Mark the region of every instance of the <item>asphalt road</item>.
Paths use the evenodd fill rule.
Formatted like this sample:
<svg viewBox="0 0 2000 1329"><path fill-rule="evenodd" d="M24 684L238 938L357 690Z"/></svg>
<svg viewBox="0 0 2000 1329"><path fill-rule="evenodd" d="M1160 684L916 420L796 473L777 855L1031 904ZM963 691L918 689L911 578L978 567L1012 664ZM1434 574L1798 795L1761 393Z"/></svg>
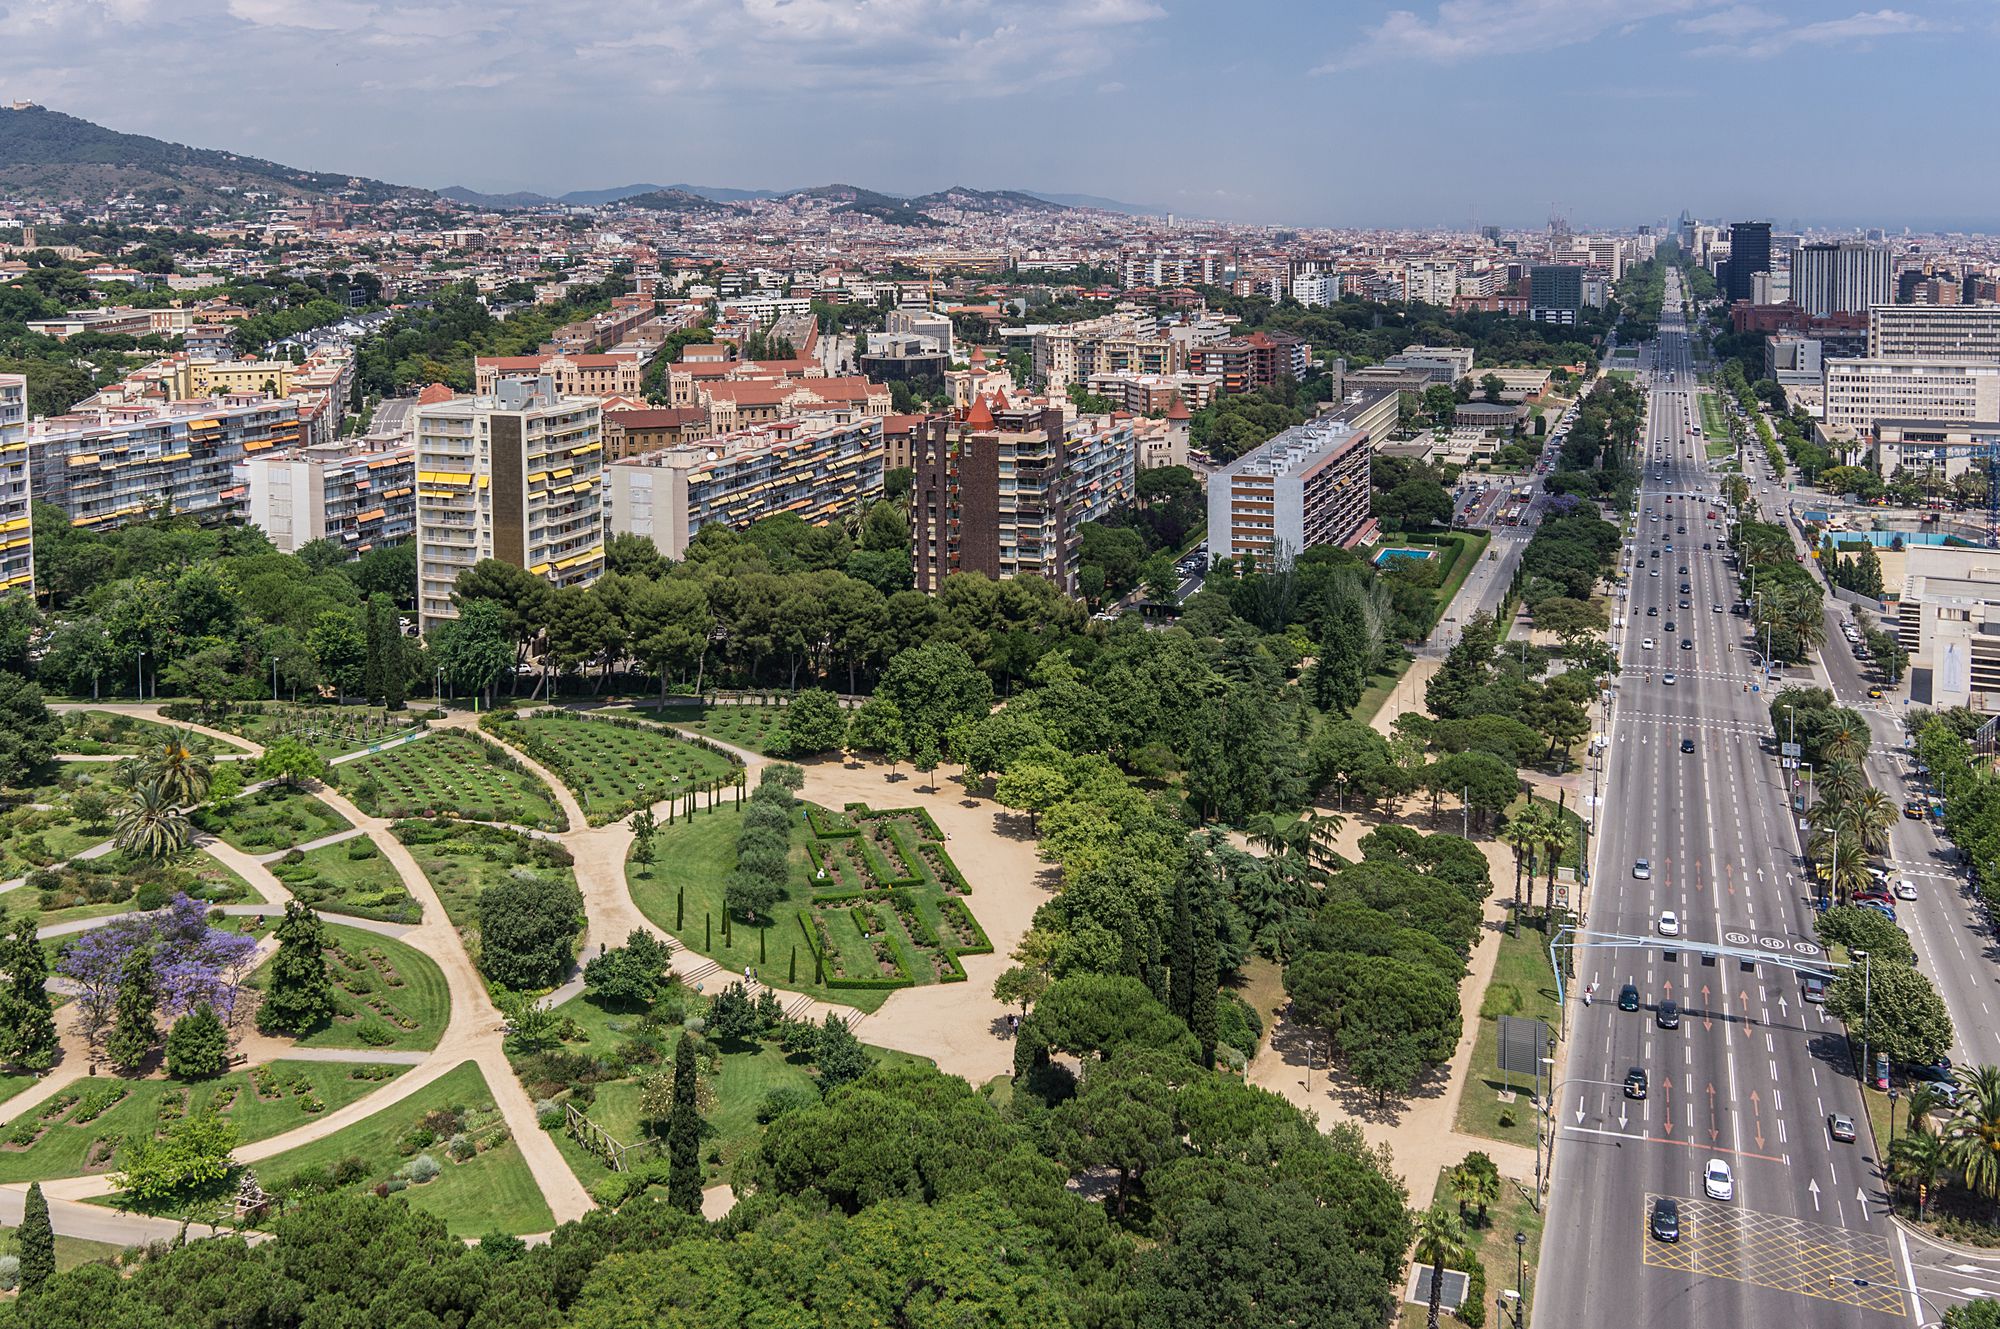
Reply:
<svg viewBox="0 0 2000 1329"><path fill-rule="evenodd" d="M1826 1128L1827 1114L1863 1112L1838 1027L1801 999L1798 975L1773 963L1716 962L1653 945L1579 952L1577 978L1596 987L1592 1005L1570 1001L1567 1058L1552 1096L1556 1161L1536 1321L1543 1325L1593 1325L1620 1318L1646 1325L1886 1325L1906 1315L1910 1266L1887 1220L1864 1124L1859 1144L1834 1143ZM1716 487L1702 456L1698 411L1677 279L1671 274L1659 340L1640 354L1650 392L1648 459L1628 561L1627 628L1612 635L1624 667L1614 691L1592 886L1584 901L1591 931L1658 937L1661 910L1676 911L1687 939L1743 946L1803 962L1817 958L1809 896L1797 877L1796 840L1760 694L1749 692L1748 623L1725 612L1735 597L1733 571L1723 565L1721 524L1706 521ZM1651 1207L1663 1195L1681 1202L1681 1242L1657 1243L1645 1231ZM1727 1161L1735 1177L1730 1201L1705 1199L1701 1172L1709 1158ZM1628 1099L1620 1086L1635 1065L1651 1080L1645 1100ZM1678 1029L1658 1027L1657 1004L1671 996L1685 1009ZM1619 1011L1615 997L1627 981L1639 989L1641 1010ZM1650 879L1635 876L1638 858L1650 860Z"/></svg>

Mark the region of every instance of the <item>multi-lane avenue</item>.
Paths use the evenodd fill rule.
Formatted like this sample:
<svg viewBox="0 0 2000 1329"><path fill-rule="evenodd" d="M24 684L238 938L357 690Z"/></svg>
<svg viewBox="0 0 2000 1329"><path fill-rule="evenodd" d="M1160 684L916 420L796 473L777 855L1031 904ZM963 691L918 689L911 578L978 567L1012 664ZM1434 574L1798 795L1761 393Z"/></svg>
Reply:
<svg viewBox="0 0 2000 1329"><path fill-rule="evenodd" d="M1809 894L1799 875L1784 775L1764 745L1770 726L1750 654L1748 622L1727 611L1738 596L1725 556L1726 523L1705 460L1678 274L1670 270L1659 335L1641 357L1649 404L1643 481L1627 546L1613 642L1622 664L1610 712L1602 803L1594 808L1596 861L1584 921L1590 932L1656 938L1658 944L1578 952L1575 982L1595 991L1588 1006L1570 994L1567 1044L1550 1100L1555 1159L1542 1282L1533 1313L1541 1325L1581 1325L1630 1318L1647 1325L1886 1325L1916 1310L1897 1288L1911 1279L1909 1256L1887 1217L1861 1101L1839 1028L1803 997L1799 975L1774 960L1818 960ZM1682 940L1731 946L1771 957L1755 964L1670 950L1661 920L1671 910ZM1681 1237L1669 1243L1648 1235L1648 1218L1661 1197L1678 1201ZM1730 1196L1712 1199L1704 1174L1711 1159L1728 1165ZM1834 1113L1862 1122L1857 1142L1836 1141L1827 1124ZM1646 1071L1646 1097L1629 1097L1623 1086L1634 1067ZM1638 1010L1620 1010L1619 990L1636 987ZM1665 1001L1678 1003L1678 1023L1661 1018Z"/></svg>

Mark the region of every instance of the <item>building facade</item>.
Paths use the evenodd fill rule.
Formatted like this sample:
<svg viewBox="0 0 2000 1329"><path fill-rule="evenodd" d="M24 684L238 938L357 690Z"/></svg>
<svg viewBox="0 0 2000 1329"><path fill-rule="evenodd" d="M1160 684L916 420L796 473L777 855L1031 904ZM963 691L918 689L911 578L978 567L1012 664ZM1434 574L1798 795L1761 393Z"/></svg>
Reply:
<svg viewBox="0 0 2000 1329"><path fill-rule="evenodd" d="M1835 436L1866 437L1879 420L1925 421L1962 424L2000 422L2000 362L1939 361L1915 356L1826 360L1824 372L1824 426Z"/></svg>
<svg viewBox="0 0 2000 1329"><path fill-rule="evenodd" d="M605 519L601 407L595 399L561 397L548 377L529 382L502 378L491 396L458 397L418 407L415 412L419 624L424 632L457 615L450 596L459 575L483 558L494 558L524 569L558 587L592 584L603 572Z"/></svg>
<svg viewBox="0 0 2000 1329"><path fill-rule="evenodd" d="M1905 575L1895 623L1899 643L1910 655L1911 699L1938 708L1965 706L1986 713L2000 712L2000 553L1991 550L1913 545L1905 551Z"/></svg>
<svg viewBox="0 0 2000 1329"><path fill-rule="evenodd" d="M841 522L861 512L883 495L884 455L881 419L871 418L842 424L795 419L749 428L698 443L645 452L614 461L606 468L611 532L648 537L665 556L679 559L702 528L717 523L739 529L762 518L788 512L815 526Z"/></svg>
<svg viewBox="0 0 2000 1329"><path fill-rule="evenodd" d="M354 440L260 453L247 463L248 516L282 552L294 553L305 544L324 539L340 545L352 559L375 548L407 541L414 534L416 513L414 450L409 447L372 447Z"/></svg>
<svg viewBox="0 0 2000 1329"><path fill-rule="evenodd" d="M1529 294L1529 317L1533 321L1573 327L1579 321L1583 304L1583 288L1584 268L1575 265L1546 264L1532 266L1528 272Z"/></svg>
<svg viewBox="0 0 2000 1329"><path fill-rule="evenodd" d="M300 446L304 442L296 403L257 396L98 408L35 421L27 431L35 497L63 508L75 526L102 530L167 512L191 515L208 524L243 520L247 510L247 488L240 477L243 464L263 451Z"/></svg>
<svg viewBox="0 0 2000 1329"><path fill-rule="evenodd" d="M1801 245L1792 256L1788 297L1812 317L1826 317L1840 313L1860 313L1892 301L1894 292L1892 255L1886 246L1849 241Z"/></svg>
<svg viewBox="0 0 2000 1329"><path fill-rule="evenodd" d="M1730 226L1730 251L1724 292L1727 302L1748 301L1755 303L1755 275L1772 271L1772 225L1768 222L1737 222Z"/></svg>
<svg viewBox="0 0 2000 1329"><path fill-rule="evenodd" d="M1209 550L1212 557L1248 558L1265 568L1285 563L1307 549L1328 543L1348 548L1372 535L1373 523L1369 515L1369 480L1373 449L1368 435L1335 416L1323 416L1285 431L1210 475L1207 489Z"/></svg>
<svg viewBox="0 0 2000 1329"><path fill-rule="evenodd" d="M32 591L34 571L31 513L32 491L27 434L27 384L23 375L0 374L0 594L18 590Z"/></svg>
<svg viewBox="0 0 2000 1329"><path fill-rule="evenodd" d="M1291 334L1256 331L1240 338L1232 338L1190 349L1187 356L1188 373L1217 377L1222 393L1240 393L1274 385L1282 378L1302 379L1312 366L1310 344Z"/></svg>
<svg viewBox="0 0 2000 1329"><path fill-rule="evenodd" d="M1923 357L1967 361L2000 361L2000 305L1967 306L1895 305L1883 302L1868 309L1868 357Z"/></svg>

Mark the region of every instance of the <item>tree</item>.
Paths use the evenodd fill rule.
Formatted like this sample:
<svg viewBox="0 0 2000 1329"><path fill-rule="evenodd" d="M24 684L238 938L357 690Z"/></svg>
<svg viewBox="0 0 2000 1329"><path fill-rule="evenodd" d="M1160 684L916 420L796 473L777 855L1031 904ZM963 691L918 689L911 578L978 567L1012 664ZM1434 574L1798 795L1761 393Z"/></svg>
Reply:
<svg viewBox="0 0 2000 1329"><path fill-rule="evenodd" d="M1951 1148L1944 1137L1935 1132L1918 1130L1913 1129L1896 1139L1890 1151L1890 1174L1901 1186L1918 1190L1920 1222L1926 1216L1931 1192L1935 1190L1940 1177L1951 1164Z"/></svg>
<svg viewBox="0 0 2000 1329"><path fill-rule="evenodd" d="M153 970L153 957L150 948L138 947L127 955L121 970L119 986L115 1003L113 1029L106 1042L106 1053L115 1068L128 1074L137 1070L151 1053L158 1036L155 1014L158 996Z"/></svg>
<svg viewBox="0 0 2000 1329"><path fill-rule="evenodd" d="M52 758L62 731L62 720L48 710L40 687L15 673L0 671L0 787L21 786L34 771Z"/></svg>
<svg viewBox="0 0 2000 1329"><path fill-rule="evenodd" d="M442 682L455 694L489 693L495 681L515 661L515 647L509 633L506 612L491 600L474 600L462 606L457 617L443 621L433 629L428 639L429 655L433 668L441 672Z"/></svg>
<svg viewBox="0 0 2000 1329"><path fill-rule="evenodd" d="M557 880L503 878L481 892L474 905L479 924L479 966L489 979L509 987L525 990L552 987L560 983L572 964L572 945L582 918L582 899L573 885Z"/></svg>
<svg viewBox="0 0 2000 1329"><path fill-rule="evenodd" d="M816 1064L819 1086L823 1094L830 1094L835 1090L858 1079L868 1071L869 1063L866 1053L842 1017L828 1013L822 1028Z"/></svg>
<svg viewBox="0 0 2000 1329"><path fill-rule="evenodd" d="M1871 959L1866 976L1861 966L1850 966L1829 986L1825 1006L1828 1014L1845 1022L1875 1052L1886 1054L1894 1063L1932 1065L1948 1053L1953 1041L1953 1025L1945 1005L1929 979L1906 963L1876 963ZM1864 1025L1864 1004L1869 1016Z"/></svg>
<svg viewBox="0 0 2000 1329"><path fill-rule="evenodd" d="M20 916L12 932L0 946L0 960L8 974L7 988L0 992L0 1058L36 1073L50 1068L59 1049L59 1037L53 1016L52 1000L45 985L48 974L47 958L36 936L36 916L31 912Z"/></svg>
<svg viewBox="0 0 2000 1329"><path fill-rule="evenodd" d="M333 985L326 968L324 933L316 913L308 906L291 900L274 932L280 944L271 961L265 994L257 1013L257 1027L266 1034L304 1034L332 1018L336 1008Z"/></svg>
<svg viewBox="0 0 2000 1329"><path fill-rule="evenodd" d="M1062 801L1069 793L1069 783L1055 767L1036 761L1024 761L1011 766L995 780L994 798L1005 807L1030 813L1031 829L1039 829L1039 816Z"/></svg>
<svg viewBox="0 0 2000 1329"><path fill-rule="evenodd" d="M651 865L654 857L654 839L657 832L656 816L650 807L644 807L633 813L627 824L633 835L632 857L643 866Z"/></svg>
<svg viewBox="0 0 2000 1329"><path fill-rule="evenodd" d="M1500 402L1505 388L1505 382L1496 374L1489 372L1480 378L1478 385L1485 402L1496 404Z"/></svg>
<svg viewBox="0 0 2000 1329"><path fill-rule="evenodd" d="M854 749L875 752L895 764L907 759L908 747L900 709L896 703L878 695L869 699L855 712L849 728L848 743Z"/></svg>
<svg viewBox="0 0 2000 1329"><path fill-rule="evenodd" d="M202 1002L174 1023L167 1037L166 1060L168 1074L175 1079L188 1080L209 1078L221 1074L226 1067L228 1058L228 1034L212 1007Z"/></svg>
<svg viewBox="0 0 2000 1329"><path fill-rule="evenodd" d="M726 910L739 914L754 923L760 914L769 914L773 907L785 897L786 889L782 878L775 878L763 872L744 869L740 867L725 878L724 905Z"/></svg>
<svg viewBox="0 0 2000 1329"><path fill-rule="evenodd" d="M1432 1204L1417 1221L1415 1256L1417 1260L1433 1267L1428 1304L1427 1329L1438 1329L1441 1307L1442 1277L1446 1264L1460 1262L1465 1257L1465 1236L1462 1224L1441 1199Z"/></svg>
<svg viewBox="0 0 2000 1329"><path fill-rule="evenodd" d="M833 694L823 689L808 689L797 694L784 711L783 728L785 742L782 750L791 756L814 756L839 750L846 735L847 720Z"/></svg>
<svg viewBox="0 0 2000 1329"><path fill-rule="evenodd" d="M194 751L185 737L177 733L162 742L145 760L142 769L142 782L154 786L173 806L184 807L199 803L207 796L212 778L212 771L208 762Z"/></svg>
<svg viewBox="0 0 2000 1329"><path fill-rule="evenodd" d="M40 1292L56 1271L55 1243L47 1201L38 1182L30 1184L24 1203L22 1223L17 1233L16 1243L20 1264L19 1274L21 1293L24 1298L31 1297Z"/></svg>
<svg viewBox="0 0 2000 1329"><path fill-rule="evenodd" d="M1052 980L1044 970L1024 965L1010 966L996 978L993 991L994 998L1006 1004L1019 1004L1025 1016L1031 1006L1047 989Z"/></svg>
<svg viewBox="0 0 2000 1329"><path fill-rule="evenodd" d="M303 740L289 737L279 739L267 746L264 752L256 761L256 770L261 779L279 781L295 789L308 782L322 782L327 778L328 766L325 758Z"/></svg>
<svg viewBox="0 0 2000 1329"><path fill-rule="evenodd" d="M148 1130L126 1136L117 1154L119 1172L115 1182L143 1208L158 1209L211 1197L225 1185L233 1167L232 1154L238 1140L234 1123L209 1109L183 1117L169 1127L163 1139L158 1139Z"/></svg>
<svg viewBox="0 0 2000 1329"><path fill-rule="evenodd" d="M2000 1194L2000 1067L1982 1066L1960 1072L1960 1100L1944 1132L1947 1162L1958 1172L1969 1191L1990 1201Z"/></svg>
<svg viewBox="0 0 2000 1329"><path fill-rule="evenodd" d="M993 700L993 682L960 645L936 639L898 653L890 662L877 688L876 697L896 705L906 752L913 753L926 747L941 753L952 721L960 717L976 719L989 713Z"/></svg>
<svg viewBox="0 0 2000 1329"><path fill-rule="evenodd" d="M676 1046L672 1104L668 1117L666 1139L669 1158L668 1195L670 1205L684 1212L698 1214L701 1210L701 1170L699 1155L702 1122L698 1107L698 1075L693 1035L684 1032Z"/></svg>
<svg viewBox="0 0 2000 1329"><path fill-rule="evenodd" d="M173 857L185 849L191 837L192 828L185 814L158 787L143 783L131 792L125 807L118 816L114 831L114 841L119 849L158 862Z"/></svg>
<svg viewBox="0 0 2000 1329"><path fill-rule="evenodd" d="M1946 1307L1941 1324L1944 1329L2000 1329L2000 1300L1978 1298L1962 1304Z"/></svg>
<svg viewBox="0 0 2000 1329"><path fill-rule="evenodd" d="M644 929L634 929L629 933L624 946L612 949L591 960L584 970L584 985L606 1005L616 1008L644 1008L656 1001L669 982L672 946Z"/></svg>

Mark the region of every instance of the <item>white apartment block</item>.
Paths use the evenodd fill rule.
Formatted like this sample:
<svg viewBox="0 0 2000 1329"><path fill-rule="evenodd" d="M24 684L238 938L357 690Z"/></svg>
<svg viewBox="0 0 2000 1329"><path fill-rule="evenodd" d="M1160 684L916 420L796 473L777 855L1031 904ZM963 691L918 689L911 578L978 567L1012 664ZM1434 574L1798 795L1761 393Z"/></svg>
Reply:
<svg viewBox="0 0 2000 1329"><path fill-rule="evenodd" d="M411 538L415 524L415 473L413 449L407 446L370 446L359 441L338 441L254 455L247 464L249 521L263 530L279 550L289 553L322 538L340 545L351 557Z"/></svg>
<svg viewBox="0 0 2000 1329"><path fill-rule="evenodd" d="M1458 267L1455 262L1444 260L1416 260L1405 263L1404 276L1405 300L1412 303L1423 303L1449 308L1456 298L1458 291Z"/></svg>
<svg viewBox="0 0 2000 1329"><path fill-rule="evenodd" d="M426 633L457 614L450 595L459 575L482 559L493 558L520 567L558 587L591 584L603 573L605 528L601 406L598 400L560 397L549 378L530 381L501 379L490 396L457 398L418 407L415 413L417 490L417 550L420 629Z"/></svg>
<svg viewBox="0 0 2000 1329"><path fill-rule="evenodd" d="M1878 421L1919 421L1966 424L2000 421L2000 360L1984 363L1961 360L1937 360L1913 357L1826 360L1824 372L1824 424L1829 434L1865 437Z"/></svg>
<svg viewBox="0 0 2000 1329"><path fill-rule="evenodd" d="M1990 550L1913 545L1905 551L1905 574L1895 625L1899 642L1910 655L1911 698L1936 708L1967 706L1989 714L2000 709L2000 554Z"/></svg>
<svg viewBox="0 0 2000 1329"><path fill-rule="evenodd" d="M27 384L23 375L0 374L0 593L33 589L33 560L30 469L27 436Z"/></svg>
<svg viewBox="0 0 2000 1329"><path fill-rule="evenodd" d="M1342 296L1342 279L1339 274L1322 272L1301 274L1292 278L1291 289L1292 298L1305 307L1323 307L1338 303Z"/></svg>
<svg viewBox="0 0 2000 1329"><path fill-rule="evenodd" d="M33 421L27 432L35 496L64 509L75 526L102 530L163 513L190 514L205 522L239 521L245 516L247 491L242 472L248 458L263 451L298 446L303 442L297 403L256 394L200 400L107 405Z"/></svg>
<svg viewBox="0 0 2000 1329"><path fill-rule="evenodd" d="M2000 305L1951 306L1919 305L1895 305L1883 303L1869 307L1868 353L1870 357L1928 357L1957 361L2000 361Z"/></svg>
<svg viewBox="0 0 2000 1329"><path fill-rule="evenodd" d="M1886 246L1853 241L1803 245L1791 255L1790 297L1809 315L1822 318L1841 313L1856 313L1892 303L1894 292L1892 255Z"/></svg>

